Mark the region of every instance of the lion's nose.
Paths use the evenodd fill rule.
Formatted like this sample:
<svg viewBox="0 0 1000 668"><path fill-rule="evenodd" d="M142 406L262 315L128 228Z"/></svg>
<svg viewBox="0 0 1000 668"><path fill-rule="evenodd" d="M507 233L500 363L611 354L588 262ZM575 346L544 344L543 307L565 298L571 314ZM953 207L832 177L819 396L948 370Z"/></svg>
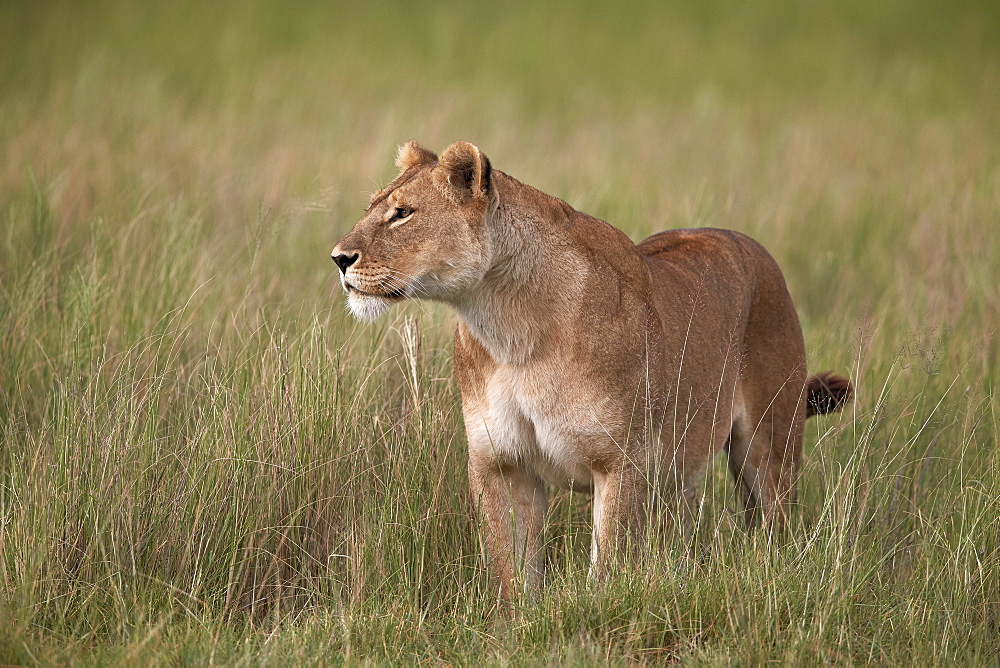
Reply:
<svg viewBox="0 0 1000 668"><path fill-rule="evenodd" d="M359 259L359 253L349 254L342 253L335 250L332 254L332 259L340 269L342 273L346 273L347 269Z"/></svg>

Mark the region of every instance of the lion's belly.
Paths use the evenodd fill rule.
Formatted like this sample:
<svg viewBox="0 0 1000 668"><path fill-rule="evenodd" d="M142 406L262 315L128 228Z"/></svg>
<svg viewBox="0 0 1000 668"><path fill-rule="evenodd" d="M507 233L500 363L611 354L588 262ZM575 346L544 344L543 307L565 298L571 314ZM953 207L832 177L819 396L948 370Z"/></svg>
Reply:
<svg viewBox="0 0 1000 668"><path fill-rule="evenodd" d="M489 381L485 404L470 417L481 424L470 424L470 448L489 448L489 455L504 463L517 463L527 467L550 483L558 486L589 487L593 479L590 463L611 444L615 426L608 410L610 402L608 398L595 397L583 387L570 388L554 375L520 372L508 369L498 371Z"/></svg>

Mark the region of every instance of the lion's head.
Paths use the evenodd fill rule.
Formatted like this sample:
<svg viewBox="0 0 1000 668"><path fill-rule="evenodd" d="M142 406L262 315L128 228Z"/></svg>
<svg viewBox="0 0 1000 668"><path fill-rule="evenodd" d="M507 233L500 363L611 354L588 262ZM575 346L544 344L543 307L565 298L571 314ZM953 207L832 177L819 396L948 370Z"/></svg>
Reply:
<svg viewBox="0 0 1000 668"><path fill-rule="evenodd" d="M412 296L454 302L481 281L490 264L490 243L483 227L495 196L490 186L491 168L488 159L471 143L457 142L448 147L439 158L412 140L400 148L395 162L402 172L391 184L373 195L365 215L335 247L330 255L341 270L341 282L348 295L348 307L360 319L374 319L384 314L392 303Z"/></svg>

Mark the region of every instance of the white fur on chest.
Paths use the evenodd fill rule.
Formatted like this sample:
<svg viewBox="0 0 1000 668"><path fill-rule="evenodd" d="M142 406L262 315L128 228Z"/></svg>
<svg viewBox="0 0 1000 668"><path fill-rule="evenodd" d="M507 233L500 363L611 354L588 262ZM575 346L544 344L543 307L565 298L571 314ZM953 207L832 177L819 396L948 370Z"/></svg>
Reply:
<svg viewBox="0 0 1000 668"><path fill-rule="evenodd" d="M585 388L562 381L557 368L534 366L530 368L502 367L493 373L487 384L484 401L466 414L471 448L502 463L514 463L525 467L556 485L580 484L587 485L593 480L590 465L597 449L607 446L613 432L607 415L602 414L610 403L607 398L595 397Z"/></svg>

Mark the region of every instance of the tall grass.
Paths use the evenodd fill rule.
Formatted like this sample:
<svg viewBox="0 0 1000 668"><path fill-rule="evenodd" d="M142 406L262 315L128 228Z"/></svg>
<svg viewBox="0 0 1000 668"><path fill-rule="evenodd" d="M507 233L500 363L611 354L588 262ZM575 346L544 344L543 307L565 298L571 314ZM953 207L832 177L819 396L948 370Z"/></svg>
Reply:
<svg viewBox="0 0 1000 668"><path fill-rule="evenodd" d="M998 399L1000 280L1000 39L993 5L900 3L632 6L612 12L580 3L531 6L364 4L77 5L0 4L0 526L0 663L589 662L593 661L990 663L1000 658L1000 403ZM637 240L661 228L710 225L741 229L765 243L783 268L802 320L812 367L849 371L859 391L850 411L810 422L796 528L779 542L744 534L723 462L709 474L702 522L693 545L673 545L649 565L594 584L586 579L589 501L554 490L548 538L548 580L543 595L500 624L469 511L462 424L450 368L453 316L437 305L408 304L373 326L349 320L327 254L360 214L370 192L391 178L394 147L412 137L438 150L454 139L474 140L499 168L616 224Z"/></svg>

